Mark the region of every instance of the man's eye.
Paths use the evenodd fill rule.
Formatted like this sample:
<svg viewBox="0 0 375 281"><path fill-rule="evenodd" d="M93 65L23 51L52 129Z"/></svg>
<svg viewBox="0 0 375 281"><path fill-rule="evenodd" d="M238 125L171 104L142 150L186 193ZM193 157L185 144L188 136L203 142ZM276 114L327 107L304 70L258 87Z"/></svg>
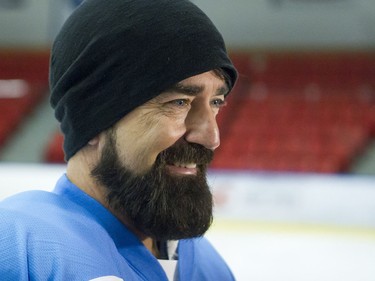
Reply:
<svg viewBox="0 0 375 281"><path fill-rule="evenodd" d="M172 104L180 107L184 107L190 105L190 100L188 99L178 99L171 101Z"/></svg>
<svg viewBox="0 0 375 281"><path fill-rule="evenodd" d="M212 101L212 105L215 107L220 108L226 105L227 104L225 100L221 99L216 99Z"/></svg>

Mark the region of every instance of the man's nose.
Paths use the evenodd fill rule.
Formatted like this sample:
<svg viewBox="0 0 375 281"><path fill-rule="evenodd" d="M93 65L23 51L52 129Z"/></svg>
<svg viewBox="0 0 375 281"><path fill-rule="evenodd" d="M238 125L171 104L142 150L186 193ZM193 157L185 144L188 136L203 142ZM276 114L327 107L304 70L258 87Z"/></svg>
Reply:
<svg viewBox="0 0 375 281"><path fill-rule="evenodd" d="M185 140L191 143L196 143L213 150L217 148L220 144L220 138L219 131L216 120L216 114L209 105L199 105L201 106L192 107L185 121L186 127Z"/></svg>

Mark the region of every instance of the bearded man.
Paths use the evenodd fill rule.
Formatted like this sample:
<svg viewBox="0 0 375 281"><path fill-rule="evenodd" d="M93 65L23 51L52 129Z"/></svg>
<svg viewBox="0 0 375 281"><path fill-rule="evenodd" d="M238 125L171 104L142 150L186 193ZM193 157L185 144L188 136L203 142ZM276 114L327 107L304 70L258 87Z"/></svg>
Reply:
<svg viewBox="0 0 375 281"><path fill-rule="evenodd" d="M216 118L237 78L236 70L228 57L222 37L207 16L188 0L86 0L75 11L63 26L52 47L50 71L51 103L64 135L64 147L67 169L52 192L33 191L13 196L0 203L0 275L3 280L178 280L182 281L223 280L234 280L232 273L222 258L203 236L212 222L212 196L206 180L206 170L220 141Z"/></svg>

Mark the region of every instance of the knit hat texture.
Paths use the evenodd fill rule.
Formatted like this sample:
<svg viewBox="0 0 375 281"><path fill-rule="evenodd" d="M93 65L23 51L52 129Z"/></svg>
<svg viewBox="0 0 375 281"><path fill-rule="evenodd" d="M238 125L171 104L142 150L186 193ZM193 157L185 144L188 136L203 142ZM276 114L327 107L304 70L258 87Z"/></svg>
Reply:
<svg viewBox="0 0 375 281"><path fill-rule="evenodd" d="M50 64L50 76L51 104L55 111L55 116L59 122L64 136L65 159L68 160L90 140L104 130L110 127L132 110L148 101L178 82L192 76L214 69L221 68L229 75L232 88L236 80L237 73L229 58L221 35L208 17L190 1L184 0L86 0L77 8L67 20L53 43Z"/></svg>

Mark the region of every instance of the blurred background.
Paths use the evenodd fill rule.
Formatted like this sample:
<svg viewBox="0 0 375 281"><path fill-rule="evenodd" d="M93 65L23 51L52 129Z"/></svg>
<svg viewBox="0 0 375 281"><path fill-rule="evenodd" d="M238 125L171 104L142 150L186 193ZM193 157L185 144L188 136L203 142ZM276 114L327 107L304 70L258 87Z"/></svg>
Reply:
<svg viewBox="0 0 375 281"><path fill-rule="evenodd" d="M233 61L239 71L239 80L228 100L228 104L218 117L222 140L209 175L215 197L217 221L208 235L230 264L239 280L375 280L375 167L375 0L194 0L196 4L206 12L222 33ZM57 178L64 170L62 138L48 101L48 73L49 49L56 34L66 18L81 1L76 0L0 0L0 199L19 191L35 188L51 190Z"/></svg>

